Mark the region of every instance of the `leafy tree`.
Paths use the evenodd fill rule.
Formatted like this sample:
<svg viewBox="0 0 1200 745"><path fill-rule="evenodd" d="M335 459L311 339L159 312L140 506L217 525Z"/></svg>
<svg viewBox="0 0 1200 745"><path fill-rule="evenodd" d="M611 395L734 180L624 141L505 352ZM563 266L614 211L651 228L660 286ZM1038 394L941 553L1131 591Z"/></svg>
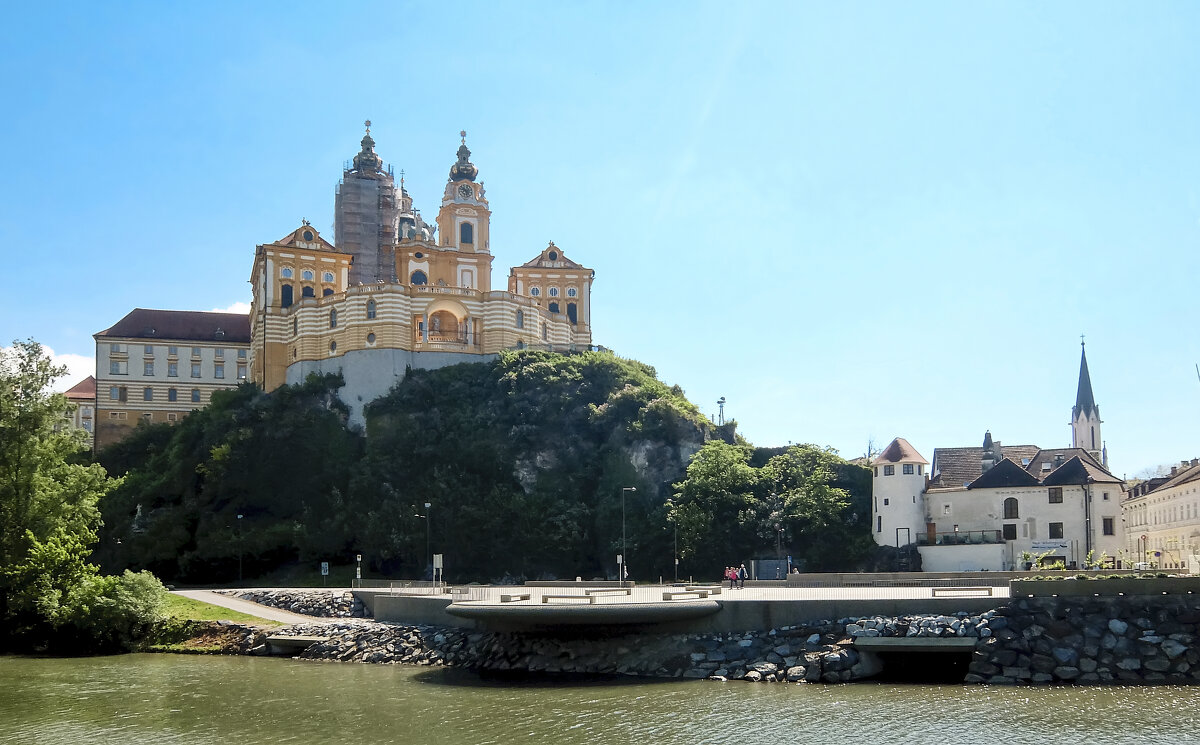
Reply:
<svg viewBox="0 0 1200 745"><path fill-rule="evenodd" d="M153 621L163 590L154 577L130 575L119 578L100 577L87 561L101 522L97 502L116 485L100 466L70 462L83 445L82 434L61 428L69 406L63 395L49 393L50 383L66 371L53 365L36 342L29 340L0 351L0 612L7 644L46 644L75 649L113 648L131 643L137 629ZM92 607L109 607L103 618L90 616Z"/></svg>

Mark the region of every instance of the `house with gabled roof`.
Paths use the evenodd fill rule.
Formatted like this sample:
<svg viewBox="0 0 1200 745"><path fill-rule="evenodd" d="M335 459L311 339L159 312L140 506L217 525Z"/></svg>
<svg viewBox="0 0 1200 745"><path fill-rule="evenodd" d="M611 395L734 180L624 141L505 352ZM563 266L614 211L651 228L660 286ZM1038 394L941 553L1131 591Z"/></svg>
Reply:
<svg viewBox="0 0 1200 745"><path fill-rule="evenodd" d="M980 447L935 448L931 464L904 438L895 438L873 461L873 527L876 544L900 547L916 544L925 571L1011 570L1024 568L1029 556L1041 557L1043 563L1061 562L1070 568L1099 563L1106 557L1110 566L1125 560L1120 500L1124 482L1106 469L1106 454L1098 433L1100 423L1084 355L1081 361L1080 382L1072 424L1073 447L1044 449L1034 445L1004 446L987 431Z"/></svg>

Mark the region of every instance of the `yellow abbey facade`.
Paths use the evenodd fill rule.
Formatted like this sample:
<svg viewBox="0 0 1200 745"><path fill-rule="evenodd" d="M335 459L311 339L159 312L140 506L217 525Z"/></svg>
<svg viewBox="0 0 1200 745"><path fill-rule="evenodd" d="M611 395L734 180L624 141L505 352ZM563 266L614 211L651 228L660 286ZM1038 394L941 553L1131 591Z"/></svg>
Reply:
<svg viewBox="0 0 1200 745"><path fill-rule="evenodd" d="M286 383L301 383L309 373L340 372L347 382L340 395L352 409L352 421L362 422L362 406L387 392L410 368L433 368L488 358L503 349L532 348L568 351L591 346L590 298L594 272L566 257L553 241L528 263L510 269L506 290L491 290L490 207L463 138L443 192L435 227L425 224L402 183L398 191L374 148L368 127L361 149L340 183L336 222L349 250L337 247L306 222L278 242L257 246L251 275L252 290L250 378L268 392Z"/></svg>

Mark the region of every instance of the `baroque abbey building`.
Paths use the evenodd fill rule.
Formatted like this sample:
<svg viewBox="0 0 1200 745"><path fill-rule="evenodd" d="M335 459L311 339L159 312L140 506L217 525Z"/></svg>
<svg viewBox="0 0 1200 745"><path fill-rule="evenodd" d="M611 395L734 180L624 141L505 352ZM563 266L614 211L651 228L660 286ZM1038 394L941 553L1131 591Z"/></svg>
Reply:
<svg viewBox="0 0 1200 745"><path fill-rule="evenodd" d="M361 425L363 405L387 393L408 368L432 368L490 358L503 349L530 348L570 351L591 346L590 297L594 272L570 259L552 241L527 263L510 269L505 290L493 290L489 203L465 142L465 131L445 186L435 225L425 223L402 182L397 189L392 172L376 153L368 124L359 152L345 170L335 200L335 244L306 222L276 242L257 246L251 274L253 297L250 319L250 378L268 392L284 384L300 383L311 373L342 373L346 384L340 395L350 407L352 421Z"/></svg>

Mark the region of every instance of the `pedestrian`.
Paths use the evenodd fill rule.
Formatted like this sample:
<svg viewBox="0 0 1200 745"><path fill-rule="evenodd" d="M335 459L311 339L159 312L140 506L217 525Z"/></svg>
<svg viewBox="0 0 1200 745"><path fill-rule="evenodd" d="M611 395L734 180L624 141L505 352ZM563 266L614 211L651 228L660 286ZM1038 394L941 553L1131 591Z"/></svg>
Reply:
<svg viewBox="0 0 1200 745"><path fill-rule="evenodd" d="M728 589L733 590L735 585L734 570L732 566L726 566L724 574L724 578L729 581L730 585Z"/></svg>
<svg viewBox="0 0 1200 745"><path fill-rule="evenodd" d="M747 575L747 571L746 567L744 563L742 563L737 571L737 574L739 582L739 589L744 589L744 586Z"/></svg>

